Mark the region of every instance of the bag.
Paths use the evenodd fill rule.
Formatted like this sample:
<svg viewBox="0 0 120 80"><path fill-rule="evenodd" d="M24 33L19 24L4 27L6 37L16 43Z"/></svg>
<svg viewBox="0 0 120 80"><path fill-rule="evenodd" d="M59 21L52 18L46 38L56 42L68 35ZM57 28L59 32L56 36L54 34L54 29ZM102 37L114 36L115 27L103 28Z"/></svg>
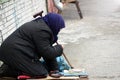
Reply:
<svg viewBox="0 0 120 80"><path fill-rule="evenodd" d="M72 68L68 65L68 64L64 57L62 56L60 56L56 58L58 65L59 71L62 72L65 70L68 70ZM46 64L43 59L39 60L41 61L43 65L44 65L47 69Z"/></svg>
<svg viewBox="0 0 120 80"><path fill-rule="evenodd" d="M67 70L71 69L70 65L68 65L68 64L64 57L62 56L56 58L58 63L60 73L61 72L65 71L63 70Z"/></svg>

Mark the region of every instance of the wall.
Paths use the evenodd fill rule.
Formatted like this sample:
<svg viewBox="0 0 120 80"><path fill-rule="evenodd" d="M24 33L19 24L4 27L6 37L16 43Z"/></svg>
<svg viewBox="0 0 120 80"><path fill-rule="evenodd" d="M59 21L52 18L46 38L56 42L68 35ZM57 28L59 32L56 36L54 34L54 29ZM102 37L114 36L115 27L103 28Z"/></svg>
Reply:
<svg viewBox="0 0 120 80"><path fill-rule="evenodd" d="M36 13L42 10L44 11L44 15L43 13L44 16L47 12L46 7L46 0L9 0L9 1L2 4L0 2L0 45L4 39L5 40L14 30L15 30L21 25L26 22L32 20L33 18L32 16ZM2 63L3 62L0 62L0 66Z"/></svg>
<svg viewBox="0 0 120 80"><path fill-rule="evenodd" d="M2 41L3 40L9 36L7 35L9 35L21 25L26 22L31 20L32 19L34 18L32 17L35 13L40 11L43 10L45 15L47 11L46 10L46 0L8 0L10 1L2 4L0 4L0 45Z"/></svg>

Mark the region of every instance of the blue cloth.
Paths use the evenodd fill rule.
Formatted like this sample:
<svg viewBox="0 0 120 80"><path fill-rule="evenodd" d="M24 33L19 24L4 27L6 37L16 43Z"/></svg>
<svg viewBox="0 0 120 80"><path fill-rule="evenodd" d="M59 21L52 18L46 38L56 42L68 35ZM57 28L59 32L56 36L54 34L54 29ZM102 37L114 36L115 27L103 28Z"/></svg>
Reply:
<svg viewBox="0 0 120 80"><path fill-rule="evenodd" d="M53 41L56 42L58 38L57 36L60 30L61 29L65 27L65 23L64 20L60 14L53 13L49 13L42 18L46 23L52 31L53 33L53 37L54 37Z"/></svg>
<svg viewBox="0 0 120 80"><path fill-rule="evenodd" d="M67 70L71 69L71 68L67 61L66 62L66 58L65 60L63 56L60 56L56 58L58 65L60 73L61 72L65 71L63 70Z"/></svg>

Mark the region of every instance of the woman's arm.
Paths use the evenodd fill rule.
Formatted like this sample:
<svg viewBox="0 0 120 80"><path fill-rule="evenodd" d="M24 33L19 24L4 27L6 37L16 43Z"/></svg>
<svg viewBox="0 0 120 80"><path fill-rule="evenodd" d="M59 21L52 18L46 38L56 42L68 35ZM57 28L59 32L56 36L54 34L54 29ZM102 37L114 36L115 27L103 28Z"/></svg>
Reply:
<svg viewBox="0 0 120 80"><path fill-rule="evenodd" d="M40 56L50 59L55 58L62 55L63 51L63 49L61 45L58 45L52 46L51 41L52 35L51 37L50 33L44 30L40 30L42 31L36 31L34 35L33 34L33 38L36 48L37 51Z"/></svg>

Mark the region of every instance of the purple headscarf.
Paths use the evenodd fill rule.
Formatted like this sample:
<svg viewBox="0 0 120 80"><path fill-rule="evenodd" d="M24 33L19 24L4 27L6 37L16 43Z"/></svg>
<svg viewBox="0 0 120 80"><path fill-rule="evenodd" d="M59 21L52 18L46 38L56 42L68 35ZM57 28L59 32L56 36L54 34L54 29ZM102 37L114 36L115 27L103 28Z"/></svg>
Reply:
<svg viewBox="0 0 120 80"><path fill-rule="evenodd" d="M43 17L43 19L51 30L52 30L54 39L54 42L56 42L58 38L57 36L60 30L61 29L65 27L65 23L64 20L61 15L54 13L49 13Z"/></svg>

